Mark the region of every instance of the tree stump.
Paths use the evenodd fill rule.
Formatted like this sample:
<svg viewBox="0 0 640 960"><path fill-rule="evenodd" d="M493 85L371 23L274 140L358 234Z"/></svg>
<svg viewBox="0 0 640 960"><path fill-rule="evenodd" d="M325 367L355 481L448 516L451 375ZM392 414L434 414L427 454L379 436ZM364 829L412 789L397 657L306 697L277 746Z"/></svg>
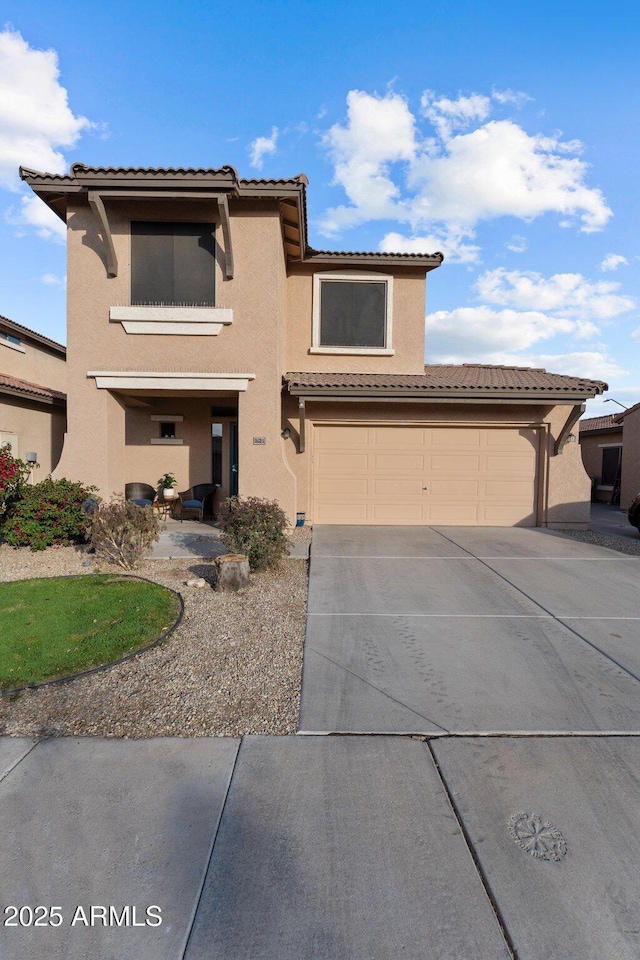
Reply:
<svg viewBox="0 0 640 960"><path fill-rule="evenodd" d="M247 586L249 581L249 562L247 556L238 554L227 554L215 558L216 576L215 591L230 591L234 592Z"/></svg>

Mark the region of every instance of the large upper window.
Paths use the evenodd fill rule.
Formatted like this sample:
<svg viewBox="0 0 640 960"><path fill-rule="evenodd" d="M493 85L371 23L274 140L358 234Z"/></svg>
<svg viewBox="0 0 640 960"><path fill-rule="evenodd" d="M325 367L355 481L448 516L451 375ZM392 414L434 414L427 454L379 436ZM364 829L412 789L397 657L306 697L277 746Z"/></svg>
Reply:
<svg viewBox="0 0 640 960"><path fill-rule="evenodd" d="M131 225L131 305L207 306L212 308L215 304L215 248L214 225L209 223L160 222L154 221L133 221Z"/></svg>
<svg viewBox="0 0 640 960"><path fill-rule="evenodd" d="M314 279L314 337L313 348L322 352L378 352L391 353L392 277L351 274L318 274Z"/></svg>

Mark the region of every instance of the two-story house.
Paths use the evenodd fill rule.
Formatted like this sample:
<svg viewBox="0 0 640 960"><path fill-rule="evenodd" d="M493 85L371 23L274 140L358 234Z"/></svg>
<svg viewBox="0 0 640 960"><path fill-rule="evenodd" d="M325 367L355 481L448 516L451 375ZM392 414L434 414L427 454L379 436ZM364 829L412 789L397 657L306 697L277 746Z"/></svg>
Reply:
<svg viewBox="0 0 640 960"><path fill-rule="evenodd" d="M590 486L573 432L586 400L607 387L600 382L523 368L425 365L425 274L441 266L442 255L328 252L311 249L307 243L306 176L282 180L242 180L231 166L214 169L94 168L75 163L66 176L21 169L21 176L68 226L68 434L57 474L97 485L104 496L123 491L126 482L154 482L165 470L176 474L180 488L213 481L226 493L277 499L292 520L301 511L314 523L365 524L584 525L588 519Z"/></svg>
<svg viewBox="0 0 640 960"><path fill-rule="evenodd" d="M53 470L59 461L63 445L66 417L66 352L65 347L34 331L5 317L0 316L0 446L9 445L13 454L34 464L29 480L37 482Z"/></svg>

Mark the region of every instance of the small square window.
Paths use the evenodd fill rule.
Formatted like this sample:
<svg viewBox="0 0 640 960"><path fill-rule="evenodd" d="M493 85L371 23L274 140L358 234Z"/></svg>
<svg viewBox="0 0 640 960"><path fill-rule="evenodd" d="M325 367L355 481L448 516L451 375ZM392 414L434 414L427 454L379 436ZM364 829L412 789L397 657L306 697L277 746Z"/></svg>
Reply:
<svg viewBox="0 0 640 960"><path fill-rule="evenodd" d="M175 422L160 422L160 437L163 439L176 438L176 433Z"/></svg>
<svg viewBox="0 0 640 960"><path fill-rule="evenodd" d="M391 353L392 286L393 278L385 275L372 274L360 275L345 273L346 274L316 275L314 279L314 325L313 348L320 352Z"/></svg>

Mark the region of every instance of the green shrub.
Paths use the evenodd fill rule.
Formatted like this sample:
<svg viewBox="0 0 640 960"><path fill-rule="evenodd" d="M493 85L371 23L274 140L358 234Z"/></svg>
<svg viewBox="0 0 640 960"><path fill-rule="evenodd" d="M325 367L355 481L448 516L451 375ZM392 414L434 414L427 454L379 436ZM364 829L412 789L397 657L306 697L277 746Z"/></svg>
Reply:
<svg viewBox="0 0 640 960"><path fill-rule="evenodd" d="M103 503L88 520L88 534L90 542L99 558L115 564L127 570L132 570L151 550L153 543L159 539L160 522L151 505L141 507L130 501L122 499L115 499L109 503Z"/></svg>
<svg viewBox="0 0 640 960"><path fill-rule="evenodd" d="M277 502L254 498L241 499L237 497L227 498L224 505L228 510L228 516L223 525L222 541L231 552L247 555L251 569L258 570L277 564L287 553L287 543L284 533L287 523L286 515Z"/></svg>
<svg viewBox="0 0 640 960"><path fill-rule="evenodd" d="M66 545L85 540L87 519L82 503L95 491L95 487L85 487L81 484L62 479L55 481L49 477L34 486L21 485L19 498L10 503L2 529L2 533L7 543L13 546L30 546L33 551L42 550L51 545Z"/></svg>
<svg viewBox="0 0 640 960"><path fill-rule="evenodd" d="M21 460L11 454L11 444L0 448L0 516L1 518L13 501L19 496L20 492L30 473L30 467Z"/></svg>

